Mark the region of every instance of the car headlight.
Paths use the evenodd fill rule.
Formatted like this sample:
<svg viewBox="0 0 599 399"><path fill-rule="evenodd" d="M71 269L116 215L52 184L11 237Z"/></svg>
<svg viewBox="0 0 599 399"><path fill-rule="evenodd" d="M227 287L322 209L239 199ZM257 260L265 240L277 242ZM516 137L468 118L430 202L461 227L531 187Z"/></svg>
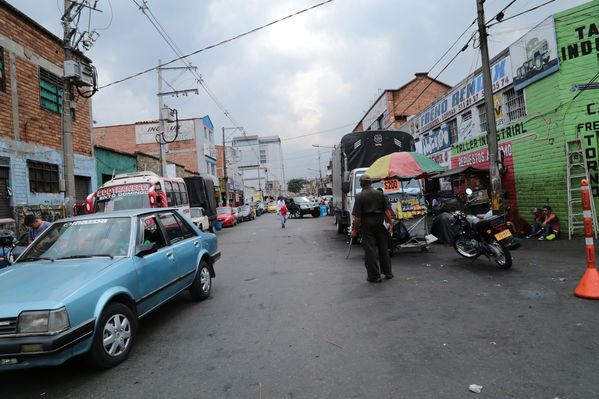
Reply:
<svg viewBox="0 0 599 399"><path fill-rule="evenodd" d="M65 307L56 310L34 311L25 311L20 314L18 320L18 333L57 333L69 328L70 324L67 312Z"/></svg>

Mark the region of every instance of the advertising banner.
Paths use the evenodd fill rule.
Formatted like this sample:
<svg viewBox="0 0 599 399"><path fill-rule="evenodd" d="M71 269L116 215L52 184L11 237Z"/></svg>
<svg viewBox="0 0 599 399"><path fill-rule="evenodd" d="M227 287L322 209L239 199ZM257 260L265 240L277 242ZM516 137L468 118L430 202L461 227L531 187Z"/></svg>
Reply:
<svg viewBox="0 0 599 399"><path fill-rule="evenodd" d="M512 71L514 83L514 90L519 90L540 79L560 69L558 54L554 21L553 16L550 16L514 43L509 48L510 55L512 62Z"/></svg>
<svg viewBox="0 0 599 399"><path fill-rule="evenodd" d="M135 126L136 144L144 144L157 143L156 136L159 132L159 125L156 121L155 123L139 124ZM191 140L195 139L194 122L193 120L186 120L184 121L179 121L179 133L178 131L177 141ZM168 141L175 137L175 123L166 123L165 137Z"/></svg>

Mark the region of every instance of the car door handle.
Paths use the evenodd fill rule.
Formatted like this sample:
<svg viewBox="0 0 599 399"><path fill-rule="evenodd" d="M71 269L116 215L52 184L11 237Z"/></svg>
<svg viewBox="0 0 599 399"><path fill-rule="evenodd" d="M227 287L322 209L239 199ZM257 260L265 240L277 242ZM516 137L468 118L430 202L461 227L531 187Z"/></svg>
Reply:
<svg viewBox="0 0 599 399"><path fill-rule="evenodd" d="M168 251L166 254L167 257L171 257L173 253L172 251Z"/></svg>
<svg viewBox="0 0 599 399"><path fill-rule="evenodd" d="M197 246L199 245L199 241L194 241L194 246L198 247Z"/></svg>

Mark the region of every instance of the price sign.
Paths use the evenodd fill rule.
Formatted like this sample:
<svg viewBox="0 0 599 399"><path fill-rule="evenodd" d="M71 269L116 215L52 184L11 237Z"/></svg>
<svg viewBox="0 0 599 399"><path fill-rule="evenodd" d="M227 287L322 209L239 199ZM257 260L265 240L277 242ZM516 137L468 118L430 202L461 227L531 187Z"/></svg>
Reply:
<svg viewBox="0 0 599 399"><path fill-rule="evenodd" d="M386 179L384 180L383 181L383 190L386 192L394 191L398 191L400 188L400 184L398 179Z"/></svg>

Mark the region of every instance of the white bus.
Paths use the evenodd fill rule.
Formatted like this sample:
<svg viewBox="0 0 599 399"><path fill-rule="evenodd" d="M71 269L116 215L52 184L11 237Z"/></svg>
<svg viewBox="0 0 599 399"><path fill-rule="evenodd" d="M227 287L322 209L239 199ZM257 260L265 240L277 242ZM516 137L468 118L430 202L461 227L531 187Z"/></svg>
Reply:
<svg viewBox="0 0 599 399"><path fill-rule="evenodd" d="M85 209L87 213L105 212L132 209L170 207L179 208L188 218L190 214L189 201L185 181L181 178L168 178L159 176L153 172L145 171L117 175L109 181L102 185L96 192L89 195L86 200Z"/></svg>

